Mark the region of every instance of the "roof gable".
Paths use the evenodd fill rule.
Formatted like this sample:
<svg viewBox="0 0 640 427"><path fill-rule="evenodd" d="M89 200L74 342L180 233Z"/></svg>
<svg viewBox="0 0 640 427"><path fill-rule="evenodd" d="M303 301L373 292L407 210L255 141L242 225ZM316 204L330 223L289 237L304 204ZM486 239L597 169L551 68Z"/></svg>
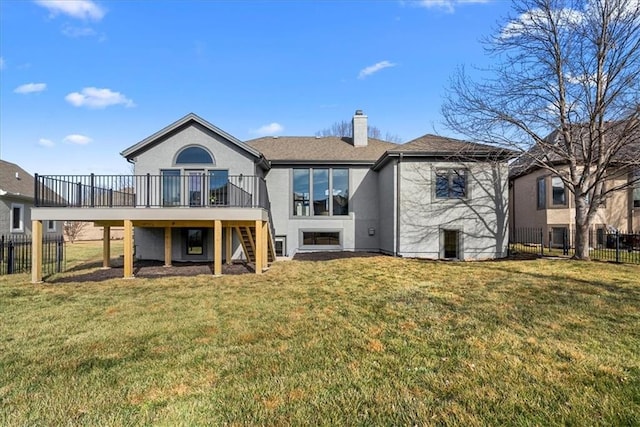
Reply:
<svg viewBox="0 0 640 427"><path fill-rule="evenodd" d="M33 198L34 186L34 177L16 164L6 161L0 160L0 196L7 194Z"/></svg>
<svg viewBox="0 0 640 427"><path fill-rule="evenodd" d="M263 159L261 153L250 146L244 143L230 134L217 127L193 113L187 115L134 145L122 151L120 154L128 160L156 145L160 143L168 137L178 132L193 123L197 124L209 131L223 138L252 156L257 159Z"/></svg>

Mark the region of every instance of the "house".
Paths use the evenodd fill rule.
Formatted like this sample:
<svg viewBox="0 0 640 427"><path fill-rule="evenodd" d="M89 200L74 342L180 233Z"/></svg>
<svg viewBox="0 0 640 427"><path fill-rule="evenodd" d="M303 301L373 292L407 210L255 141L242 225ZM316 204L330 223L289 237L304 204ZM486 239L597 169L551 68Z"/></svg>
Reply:
<svg viewBox="0 0 640 427"><path fill-rule="evenodd" d="M124 226L125 277L133 277L133 258L163 260L166 265L180 261L213 261L215 275L222 274L222 265L240 259L253 263L258 274L277 256L292 256L299 252L332 250L381 252L397 256L469 260L506 256L507 236L507 161L512 154L483 145L430 135L399 145L367 137L367 116L358 110L353 117L353 137L266 137L243 142L196 115L189 114L122 152L123 157L134 165L134 176L37 176L39 191L57 195L53 198L40 197L33 214L34 224L43 218L90 221L105 229L105 266L108 262L110 226ZM34 282L42 278L34 271Z"/></svg>
<svg viewBox="0 0 640 427"><path fill-rule="evenodd" d="M0 235L27 235L31 234L31 208L34 203L34 177L16 164L4 160L0 160ZM44 220L44 233L51 234L62 234L61 222L52 220Z"/></svg>
<svg viewBox="0 0 640 427"><path fill-rule="evenodd" d="M575 233L575 200L559 176L535 163L528 157L522 157L511 166L509 179L510 225L512 236L520 240L530 237L526 232L517 237L519 230L538 229L542 231L542 244L551 247L562 247L566 244L572 246ZM589 245L593 247L606 244L604 240L606 233L615 230L630 232L640 229L640 148L632 143L625 147L613 161L604 185L606 189L621 188L612 192L602 205L597 209L590 233ZM560 172L569 172L568 164L550 154L548 161ZM556 138L557 132L553 132L547 139Z"/></svg>

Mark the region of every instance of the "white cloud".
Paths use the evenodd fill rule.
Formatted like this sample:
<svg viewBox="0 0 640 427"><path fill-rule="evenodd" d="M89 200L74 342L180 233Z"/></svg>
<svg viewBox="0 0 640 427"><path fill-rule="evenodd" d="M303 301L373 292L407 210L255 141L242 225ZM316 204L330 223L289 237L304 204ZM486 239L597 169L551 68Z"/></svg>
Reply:
<svg viewBox="0 0 640 427"><path fill-rule="evenodd" d="M46 84L44 83L28 83L20 86L15 89L14 88L14 93L23 94L27 94L40 92L45 90L46 88Z"/></svg>
<svg viewBox="0 0 640 427"><path fill-rule="evenodd" d="M35 3L48 9L53 16L60 14L64 14L77 19L99 21L103 18L106 13L106 11L91 0L35 0Z"/></svg>
<svg viewBox="0 0 640 427"><path fill-rule="evenodd" d="M539 28L548 28L550 23L549 18L543 10L539 9L533 9L522 14L515 20L508 23L502 31L500 37L504 39L519 36L528 33L534 34L540 31ZM580 24L584 19L584 13L577 10L568 8L553 10L553 19L559 27L567 27Z"/></svg>
<svg viewBox="0 0 640 427"><path fill-rule="evenodd" d="M38 142L38 144L44 147L52 147L55 145L54 142L48 139L42 138L40 138Z"/></svg>
<svg viewBox="0 0 640 427"><path fill-rule="evenodd" d="M487 3L491 0L414 0L409 3L420 7L429 8L440 9L445 11L449 13L454 13L456 6L467 4L478 4Z"/></svg>
<svg viewBox="0 0 640 427"><path fill-rule="evenodd" d="M275 135L281 133L285 128L279 123L274 122L263 126L257 129L249 131L252 133L261 136Z"/></svg>
<svg viewBox="0 0 640 427"><path fill-rule="evenodd" d="M359 79L363 79L368 76L373 74L383 69L396 66L396 64L385 60L372 65L367 67L361 70L358 76Z"/></svg>
<svg viewBox="0 0 640 427"><path fill-rule="evenodd" d="M83 88L81 92L75 92L68 94L65 98L66 101L77 107L85 107L93 109L100 109L115 105L123 105L126 107L134 107L135 105L133 101L122 94L106 88L86 87L88 88Z"/></svg>
<svg viewBox="0 0 640 427"><path fill-rule="evenodd" d="M4 70L6 66L6 64L3 58L4 57L0 57L0 70Z"/></svg>
<svg viewBox="0 0 640 427"><path fill-rule="evenodd" d="M68 143L70 143L78 145L85 145L91 142L93 140L92 139L86 136L78 134L71 134L66 136L63 140L64 141Z"/></svg>

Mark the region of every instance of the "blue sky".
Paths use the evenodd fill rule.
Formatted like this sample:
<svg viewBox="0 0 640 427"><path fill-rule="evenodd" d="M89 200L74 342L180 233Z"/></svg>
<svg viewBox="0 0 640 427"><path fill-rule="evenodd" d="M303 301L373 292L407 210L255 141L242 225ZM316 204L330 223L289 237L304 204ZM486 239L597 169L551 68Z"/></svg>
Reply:
<svg viewBox="0 0 640 427"><path fill-rule="evenodd" d="M1 0L0 11L0 158L17 163L33 174L129 173L129 166L118 153L192 111L243 141L267 134L311 135L339 120L350 119L356 109L363 109L370 123L407 141L429 132L447 134L439 110L448 80L458 65L486 65L488 61L479 40L490 34L509 10L510 2L474 0L388 1L113 1L67 0L49 1Z"/></svg>

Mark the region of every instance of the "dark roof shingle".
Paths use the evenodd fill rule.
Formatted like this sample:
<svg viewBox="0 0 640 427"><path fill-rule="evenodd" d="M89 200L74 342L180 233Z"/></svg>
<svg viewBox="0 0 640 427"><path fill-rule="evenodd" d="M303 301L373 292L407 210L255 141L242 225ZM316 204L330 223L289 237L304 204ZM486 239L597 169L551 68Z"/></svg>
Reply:
<svg viewBox="0 0 640 427"><path fill-rule="evenodd" d="M246 141L246 144L259 151L269 160L275 162L284 162L288 161L299 162L310 161L308 162L321 161L325 162L340 161L366 162L373 163L387 151L396 148L397 144L371 138L368 139L368 145L363 147L354 147L350 137L265 137Z"/></svg>
<svg viewBox="0 0 640 427"><path fill-rule="evenodd" d="M0 192L6 192L13 195L17 195L34 198L34 177L19 166L13 163L2 160L0 160Z"/></svg>

